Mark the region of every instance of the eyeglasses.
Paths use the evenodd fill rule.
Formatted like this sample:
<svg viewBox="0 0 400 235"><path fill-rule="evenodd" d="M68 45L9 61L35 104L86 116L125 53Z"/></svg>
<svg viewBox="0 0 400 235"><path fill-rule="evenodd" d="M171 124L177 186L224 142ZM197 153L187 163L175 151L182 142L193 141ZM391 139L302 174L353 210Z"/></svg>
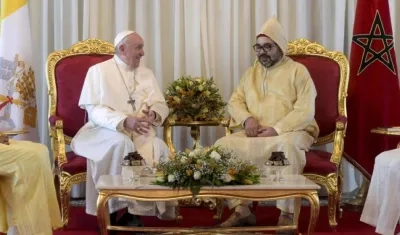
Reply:
<svg viewBox="0 0 400 235"><path fill-rule="evenodd" d="M267 52L271 51L274 46L276 46L276 43L272 43L270 44L268 43L263 45L257 44L253 45L253 47L254 51L259 52L262 50L265 50L263 51Z"/></svg>

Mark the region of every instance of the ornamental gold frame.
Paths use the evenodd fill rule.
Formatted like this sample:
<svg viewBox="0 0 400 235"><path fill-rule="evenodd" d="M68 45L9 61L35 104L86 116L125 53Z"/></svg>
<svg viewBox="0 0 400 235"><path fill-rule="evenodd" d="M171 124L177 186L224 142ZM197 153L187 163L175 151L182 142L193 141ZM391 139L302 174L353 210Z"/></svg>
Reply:
<svg viewBox="0 0 400 235"><path fill-rule="evenodd" d="M108 235L110 230L144 232L163 232L165 231L174 232L174 234L215 234L227 232L242 232L246 231L250 232L260 231L283 230L294 230L294 234L298 234L298 222L300 211L299 209L295 210L294 219L294 225L284 226L261 226L239 227L217 228L204 228L204 229L172 227L135 227L113 226L110 223L108 200L113 197L124 198L129 200L150 201L172 201L177 200L184 201L193 198L193 194L188 190L179 190L165 189L161 190L147 189L142 189L138 190L132 189L99 189L99 195L97 203L97 216L101 235ZM202 189L196 197L196 199L215 198L218 200L227 199L236 199L256 201L261 201L281 199L296 197L295 203L299 205L294 208L300 208L301 198L307 199L310 203L311 212L309 225L307 234L313 234L319 214L319 198L316 189L282 189L278 190L264 189L228 190L221 188L214 188L212 189Z"/></svg>
<svg viewBox="0 0 400 235"><path fill-rule="evenodd" d="M335 164L338 170L334 173L328 174L327 176L314 174L303 174L309 179L325 187L328 193L328 214L330 226L334 229L337 227L337 211L341 217L342 210L340 207L341 196L343 183L343 176L341 163L344 147L344 140L346 128L346 122L340 119L336 121L335 131L325 136L318 137L317 141L314 144L314 146L323 145L333 142L333 151L330 158L330 161ZM340 71L340 77L338 95L338 107L337 107L339 116L347 117L346 103L349 77L349 63L346 57L343 53L335 51L330 51L321 45L315 42L312 42L306 39L297 39L288 43L288 56L305 55L328 58L334 61L338 64ZM197 124L193 122L184 123L180 122L178 123L168 118L164 125L164 137L171 152L175 154L175 149L172 140L172 126L191 126L191 135L195 140L198 140L200 133L196 127ZM226 135L230 135L231 131L229 127L230 123L230 118L226 118L219 121L219 124L225 128ZM201 126L207 126L207 123L202 123ZM210 126L216 126L213 121ZM221 212L217 211L217 215ZM192 136L197 136L196 139Z"/></svg>
<svg viewBox="0 0 400 235"><path fill-rule="evenodd" d="M55 161L57 164L54 168L54 174L59 178L55 182L59 196L62 221L64 227L68 226L68 221L70 202L70 193L73 185L82 183L86 181L86 172L82 172L77 174L71 175L67 172L63 171L63 165L67 163L68 161L66 156L65 145L71 143L72 137L65 135L63 131L63 124L62 120L57 120L55 126L48 124L50 138L51 140L51 147ZM68 57L72 56L92 54L109 55L114 55L114 46L107 42L97 39L88 39L77 43L65 50L57 51L53 52L48 56L46 64L46 73L48 92L49 103L48 116L49 117L56 115L57 105L57 91L55 71L58 62Z"/></svg>

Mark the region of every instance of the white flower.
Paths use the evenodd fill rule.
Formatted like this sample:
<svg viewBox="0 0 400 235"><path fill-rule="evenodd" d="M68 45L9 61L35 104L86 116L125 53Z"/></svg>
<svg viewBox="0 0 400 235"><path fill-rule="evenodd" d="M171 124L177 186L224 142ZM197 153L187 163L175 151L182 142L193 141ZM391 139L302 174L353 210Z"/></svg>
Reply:
<svg viewBox="0 0 400 235"><path fill-rule="evenodd" d="M178 96L173 96L173 99L178 103L180 103L181 100L180 99Z"/></svg>
<svg viewBox="0 0 400 235"><path fill-rule="evenodd" d="M176 91L177 90L181 90L181 87L179 86L175 86Z"/></svg>
<svg viewBox="0 0 400 235"><path fill-rule="evenodd" d="M211 158L217 160L215 161L219 161L221 159L221 155L217 152L216 151L212 151L210 155Z"/></svg>
<svg viewBox="0 0 400 235"><path fill-rule="evenodd" d="M168 177L168 182L174 182L175 180L175 175L169 174Z"/></svg>
<svg viewBox="0 0 400 235"><path fill-rule="evenodd" d="M181 163L183 163L183 164L187 162L187 157L182 157L181 159Z"/></svg>
<svg viewBox="0 0 400 235"><path fill-rule="evenodd" d="M192 86L193 84L193 82L191 81L189 81L189 85Z"/></svg>
<svg viewBox="0 0 400 235"><path fill-rule="evenodd" d="M156 179L157 182L164 182L165 180L166 179L162 176L158 176Z"/></svg>
<svg viewBox="0 0 400 235"><path fill-rule="evenodd" d="M203 149L201 148L197 148L193 151L195 155L200 155L201 154Z"/></svg>
<svg viewBox="0 0 400 235"><path fill-rule="evenodd" d="M201 85L199 85L198 88L199 91L203 91L204 87Z"/></svg>
<svg viewBox="0 0 400 235"><path fill-rule="evenodd" d="M201 178L201 172L199 171L195 171L193 176L195 180L197 180Z"/></svg>
<svg viewBox="0 0 400 235"><path fill-rule="evenodd" d="M194 157L195 156L195 152L193 151L192 151L189 153L189 157Z"/></svg>
<svg viewBox="0 0 400 235"><path fill-rule="evenodd" d="M231 175L227 174L223 174L221 177L221 178L225 183L229 183L232 179Z"/></svg>
<svg viewBox="0 0 400 235"><path fill-rule="evenodd" d="M209 111L207 107L204 108L200 111L203 113L207 113Z"/></svg>

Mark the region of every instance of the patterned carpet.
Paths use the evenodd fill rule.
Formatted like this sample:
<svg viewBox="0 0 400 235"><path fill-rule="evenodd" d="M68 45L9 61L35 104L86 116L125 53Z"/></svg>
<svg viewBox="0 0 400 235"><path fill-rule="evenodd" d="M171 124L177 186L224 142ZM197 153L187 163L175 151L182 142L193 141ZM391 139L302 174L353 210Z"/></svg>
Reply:
<svg viewBox="0 0 400 235"><path fill-rule="evenodd" d="M321 206L317 224L314 235L338 234L347 235L355 235L359 234L366 235L375 235L374 228L364 223L360 222L360 212L349 211L344 208L343 217L339 219L336 231L332 230L329 225L326 206ZM192 228L202 228L215 226L219 221L211 219L215 212L204 208L185 207L181 209L183 220L178 222L174 221L170 221L160 220L155 217L142 217L142 221L145 226L166 227L181 227L189 229ZM97 218L86 214L81 204L75 204L80 206L71 207L68 227L64 229L60 229L54 232L54 235L95 235L99 234ZM276 225L279 214L279 210L272 206L259 206L255 211L257 218L257 225L271 226ZM310 216L310 212L309 207L303 205L299 220L299 229L302 234L307 234L307 230ZM221 221L226 219L231 213L226 207ZM135 234L131 232L118 232L117 235L122 235ZM199 233L205 235L211 235L211 232ZM400 233L400 227L398 227L395 234ZM146 235L155 234L167 234L165 233L149 233ZM243 235L250 233L238 233ZM191 234L200 234L196 232ZM265 234L271 234L270 231Z"/></svg>

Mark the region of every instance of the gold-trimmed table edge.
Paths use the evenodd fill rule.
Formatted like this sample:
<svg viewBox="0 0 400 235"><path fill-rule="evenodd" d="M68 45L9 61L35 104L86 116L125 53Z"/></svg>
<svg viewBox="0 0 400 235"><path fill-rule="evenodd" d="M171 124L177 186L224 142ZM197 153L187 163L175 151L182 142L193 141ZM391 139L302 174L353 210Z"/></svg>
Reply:
<svg viewBox="0 0 400 235"><path fill-rule="evenodd" d="M29 131L25 129L21 130L17 130L9 131L0 131L0 134L11 136L13 136L21 134L25 134L29 133Z"/></svg>
<svg viewBox="0 0 400 235"><path fill-rule="evenodd" d="M130 189L99 189L99 195L97 203L97 214L101 235L109 235L109 230L147 232L180 232L181 234L187 232L202 232L204 231L218 233L216 232L263 231L281 230L294 229L298 234L298 225L299 211L295 213L294 225L290 226L259 226L245 227L223 228L209 228L205 229L199 228L194 229L175 227L134 227L112 226L111 227L108 208L108 200L113 197L118 197L132 200L153 201L169 201L187 199L192 198L192 193L188 190L165 190L143 189L138 190ZM301 203L300 197L306 199L310 202L311 213L307 234L313 234L319 214L319 199L316 189L281 189L277 190L265 189L246 189L246 191L229 191L217 189L211 190L201 190L197 197L202 198L234 198L255 201L261 201L274 200L293 197L296 197L296 205Z"/></svg>
<svg viewBox="0 0 400 235"><path fill-rule="evenodd" d="M378 127L379 128L375 128L371 130L371 134L372 133L387 135L400 135L400 127L392 127L388 128Z"/></svg>

